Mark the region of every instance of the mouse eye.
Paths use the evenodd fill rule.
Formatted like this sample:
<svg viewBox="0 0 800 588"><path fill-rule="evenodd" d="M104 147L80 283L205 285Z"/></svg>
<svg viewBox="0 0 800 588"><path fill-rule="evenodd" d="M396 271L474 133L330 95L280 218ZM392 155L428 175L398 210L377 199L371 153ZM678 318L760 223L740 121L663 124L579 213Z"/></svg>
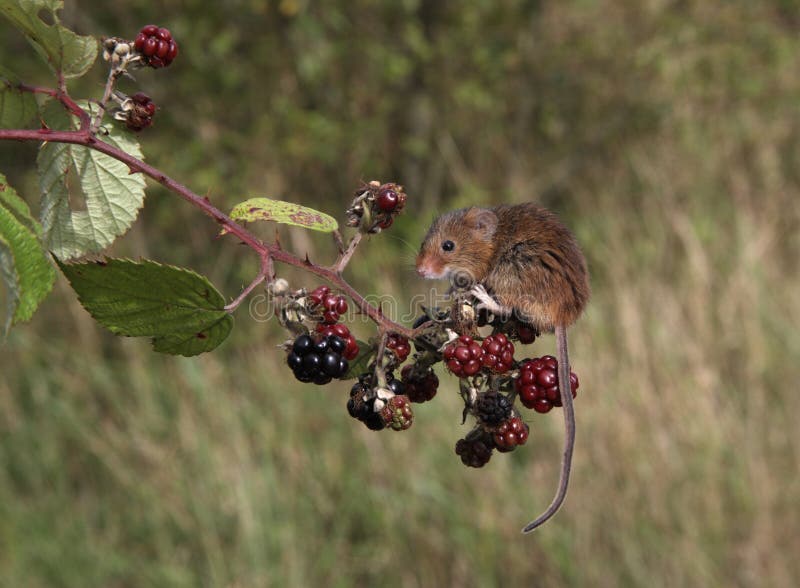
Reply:
<svg viewBox="0 0 800 588"><path fill-rule="evenodd" d="M442 248L445 252L449 252L453 250L455 246L454 242L450 240L447 240L442 243Z"/></svg>

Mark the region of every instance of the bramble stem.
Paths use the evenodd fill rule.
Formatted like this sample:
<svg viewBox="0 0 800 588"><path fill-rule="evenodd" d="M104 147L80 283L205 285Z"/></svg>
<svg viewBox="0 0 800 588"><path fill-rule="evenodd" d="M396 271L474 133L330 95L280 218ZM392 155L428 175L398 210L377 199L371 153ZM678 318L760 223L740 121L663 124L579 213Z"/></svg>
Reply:
<svg viewBox="0 0 800 588"><path fill-rule="evenodd" d="M50 95L58 99L67 110L79 118L82 128L72 131L59 131L48 129L0 129L0 140L54 142L81 145L105 154L127 165L132 173L139 172L159 183L209 216L258 254L262 260L262 269L254 281L226 308L232 310L264 279L273 279L272 262L276 261L303 269L322 278L343 292L353 301L360 311L377 324L382 331L395 333L411 339L423 329L409 329L393 321L384 315L381 309L371 304L342 277L341 273L361 239L360 233L354 236L335 264L330 268L319 266L285 251L277 244L266 244L241 225L211 204L208 198L199 196L187 187L168 176L160 170L98 138L92 129L89 115L63 91L18 84L20 90Z"/></svg>
<svg viewBox="0 0 800 588"><path fill-rule="evenodd" d="M91 123L89 131L94 134L99 129L106 112L106 108L113 92L114 85L121 74L121 71L111 67L105 86L103 96L99 104L99 109Z"/></svg>

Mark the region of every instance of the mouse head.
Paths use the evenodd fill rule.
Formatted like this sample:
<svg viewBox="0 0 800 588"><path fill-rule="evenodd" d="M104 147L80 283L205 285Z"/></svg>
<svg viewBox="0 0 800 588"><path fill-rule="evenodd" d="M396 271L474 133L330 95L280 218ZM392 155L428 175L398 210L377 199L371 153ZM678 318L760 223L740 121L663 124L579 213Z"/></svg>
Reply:
<svg viewBox="0 0 800 588"><path fill-rule="evenodd" d="M424 239L416 261L417 273L425 278L434 279L458 277L461 273L475 282L481 282L489 271L491 260L494 254L494 244L498 221L496 214L491 209L472 207L446 213L435 220Z"/></svg>

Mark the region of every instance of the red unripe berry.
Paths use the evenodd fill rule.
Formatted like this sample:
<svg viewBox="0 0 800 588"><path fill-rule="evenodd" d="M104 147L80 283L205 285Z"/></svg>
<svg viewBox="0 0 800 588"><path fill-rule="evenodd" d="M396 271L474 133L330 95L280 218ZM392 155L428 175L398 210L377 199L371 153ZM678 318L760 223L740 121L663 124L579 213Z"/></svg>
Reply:
<svg viewBox="0 0 800 588"><path fill-rule="evenodd" d="M142 51L145 55L149 57L153 56L156 52L158 47L158 40L154 37L149 37L144 42Z"/></svg>
<svg viewBox="0 0 800 588"><path fill-rule="evenodd" d="M169 43L163 40L159 40L157 45L156 56L160 58L160 59L164 59L167 55L169 50Z"/></svg>
<svg viewBox="0 0 800 588"><path fill-rule="evenodd" d="M537 336L536 331L532 328L526 325L520 325L517 329L517 335L520 343L525 344L529 344L534 342Z"/></svg>
<svg viewBox="0 0 800 588"><path fill-rule="evenodd" d="M159 39L166 41L170 41L172 38L171 34L169 30L165 28L158 28L156 35Z"/></svg>
<svg viewBox="0 0 800 588"><path fill-rule="evenodd" d="M523 444L527 441L529 434L529 427L520 418L515 416L500 425L493 437L497 449L502 452L508 452Z"/></svg>
<svg viewBox="0 0 800 588"><path fill-rule="evenodd" d="M144 35L149 37L150 36L154 36L158 34L159 26L150 24L143 27L140 32Z"/></svg>
<svg viewBox="0 0 800 588"><path fill-rule="evenodd" d="M558 369L557 360L552 356L546 356L524 361L520 366L519 376L515 382L515 388L523 405L540 413L549 412L553 406L560 407L562 404L558 384ZM573 398L577 395L578 379L576 373L570 372L570 387Z"/></svg>
<svg viewBox="0 0 800 588"><path fill-rule="evenodd" d="M398 194L394 190L388 189L384 189L379 192L376 201L378 207L382 212L391 213L396 209L399 201Z"/></svg>

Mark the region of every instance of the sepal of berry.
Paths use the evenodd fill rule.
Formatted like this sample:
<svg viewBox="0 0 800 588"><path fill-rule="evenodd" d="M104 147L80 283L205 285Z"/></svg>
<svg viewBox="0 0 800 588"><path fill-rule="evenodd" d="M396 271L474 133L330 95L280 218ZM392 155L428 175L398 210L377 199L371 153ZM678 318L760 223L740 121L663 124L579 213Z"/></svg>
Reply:
<svg viewBox="0 0 800 588"><path fill-rule="evenodd" d="M463 464L469 467L478 468L482 467L488 463L491 457L494 447L494 441L491 435L482 432L477 435L474 431L462 439L459 439L455 446L455 453L460 457Z"/></svg>
<svg viewBox="0 0 800 588"><path fill-rule="evenodd" d="M517 446L525 444L529 435L529 427L516 415L502 423L492 437L498 451L507 452L514 450Z"/></svg>
<svg viewBox="0 0 800 588"><path fill-rule="evenodd" d="M467 335L462 335L455 341L447 346L444 350L443 355L445 363L449 371L458 377L462 378L474 375L480 371L482 366L482 358L484 352L480 344Z"/></svg>
<svg viewBox="0 0 800 588"><path fill-rule="evenodd" d="M413 422L413 412L411 408L411 403L407 396L403 395L395 395L388 400L380 413L386 426L396 431L405 430L409 428Z"/></svg>
<svg viewBox="0 0 800 588"><path fill-rule="evenodd" d="M421 371L416 365L407 365L401 370L401 375L405 388L405 392L411 402L420 403L431 400L437 394L439 380L431 367Z"/></svg>
<svg viewBox="0 0 800 588"><path fill-rule="evenodd" d="M482 343L483 354L481 358L482 365L492 372L500 374L509 371L513 365L514 357L514 344L502 333L497 333L486 338Z"/></svg>

